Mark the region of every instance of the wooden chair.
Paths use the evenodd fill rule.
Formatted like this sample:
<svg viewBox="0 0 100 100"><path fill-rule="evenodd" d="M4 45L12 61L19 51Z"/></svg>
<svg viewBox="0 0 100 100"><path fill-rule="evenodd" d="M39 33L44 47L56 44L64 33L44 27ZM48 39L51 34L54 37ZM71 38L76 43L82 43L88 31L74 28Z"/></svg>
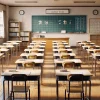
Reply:
<svg viewBox="0 0 100 100"><path fill-rule="evenodd" d="M18 93L25 93L25 100L27 100L27 99L30 100L30 86L27 86L27 81L26 83L27 79L27 75L23 74L13 74L11 77L11 87L12 85L11 91L11 95L12 99L10 100L14 99L13 100L15 99L15 95L13 94ZM25 83L22 85L16 85L15 87L14 82L15 82L18 81ZM29 99L28 99L27 94L29 91Z"/></svg>
<svg viewBox="0 0 100 100"><path fill-rule="evenodd" d="M65 50L60 50L59 48L59 52L62 53L67 53L69 51Z"/></svg>
<svg viewBox="0 0 100 100"><path fill-rule="evenodd" d="M100 53L100 50L96 50L95 53Z"/></svg>
<svg viewBox="0 0 100 100"><path fill-rule="evenodd" d="M70 55L61 55L60 58L63 59L70 59Z"/></svg>
<svg viewBox="0 0 100 100"><path fill-rule="evenodd" d="M31 53L38 53L38 50L33 50L35 49L31 50L30 54Z"/></svg>
<svg viewBox="0 0 100 100"><path fill-rule="evenodd" d="M25 68L33 68L34 70L35 64L34 62L25 62L23 66Z"/></svg>
<svg viewBox="0 0 100 100"><path fill-rule="evenodd" d="M64 49L65 48L64 45L59 45L59 47L58 45L59 49Z"/></svg>
<svg viewBox="0 0 100 100"><path fill-rule="evenodd" d="M74 68L74 63L70 61L66 61L68 62L65 62L62 64L64 69L70 68Z"/></svg>
<svg viewBox="0 0 100 100"><path fill-rule="evenodd" d="M28 59L36 59L38 57L35 55L30 55L29 54Z"/></svg>
<svg viewBox="0 0 100 100"><path fill-rule="evenodd" d="M66 93L68 93L68 99L67 100L69 100L73 98L70 97L70 94L81 94L80 96L81 96L80 98L75 98L75 100L78 99L84 100L84 85L83 85L83 75L82 74L70 74L67 78L68 79L68 86L67 89L65 89L65 100L66 100ZM74 84L74 81L76 84ZM74 99L74 98L73 99Z"/></svg>

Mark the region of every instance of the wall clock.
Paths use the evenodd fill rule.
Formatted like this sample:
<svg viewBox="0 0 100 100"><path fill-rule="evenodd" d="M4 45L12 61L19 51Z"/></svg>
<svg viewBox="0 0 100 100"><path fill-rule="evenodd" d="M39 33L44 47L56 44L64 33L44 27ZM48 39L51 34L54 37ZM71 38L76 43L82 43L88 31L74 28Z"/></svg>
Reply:
<svg viewBox="0 0 100 100"><path fill-rule="evenodd" d="M94 11L93 9L93 15L98 15L99 13L99 11L95 9Z"/></svg>
<svg viewBox="0 0 100 100"><path fill-rule="evenodd" d="M24 10L20 10L19 13L20 15L24 15L25 13L25 11Z"/></svg>

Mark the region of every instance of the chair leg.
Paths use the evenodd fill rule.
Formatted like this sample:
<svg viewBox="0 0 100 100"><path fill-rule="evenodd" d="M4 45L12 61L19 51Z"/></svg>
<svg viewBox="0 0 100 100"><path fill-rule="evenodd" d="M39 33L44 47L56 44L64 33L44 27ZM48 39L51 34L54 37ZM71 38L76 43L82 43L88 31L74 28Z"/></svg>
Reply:
<svg viewBox="0 0 100 100"><path fill-rule="evenodd" d="M25 92L25 100L27 100L27 92Z"/></svg>
<svg viewBox="0 0 100 100"><path fill-rule="evenodd" d="M66 100L66 88L65 90L65 100Z"/></svg>
<svg viewBox="0 0 100 100"><path fill-rule="evenodd" d="M84 92L83 94L83 100L84 100Z"/></svg>
<svg viewBox="0 0 100 100"><path fill-rule="evenodd" d="M14 100L14 91L13 93L13 100Z"/></svg>
<svg viewBox="0 0 100 100"><path fill-rule="evenodd" d="M68 100L70 100L70 93L68 93Z"/></svg>
<svg viewBox="0 0 100 100"><path fill-rule="evenodd" d="M29 90L29 100L30 100L30 88Z"/></svg>

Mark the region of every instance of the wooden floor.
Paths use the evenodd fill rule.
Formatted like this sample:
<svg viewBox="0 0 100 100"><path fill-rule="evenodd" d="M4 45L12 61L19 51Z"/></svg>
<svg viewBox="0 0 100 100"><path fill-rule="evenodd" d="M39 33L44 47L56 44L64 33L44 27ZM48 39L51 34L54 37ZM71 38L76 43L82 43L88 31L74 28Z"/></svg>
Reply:
<svg viewBox="0 0 100 100"><path fill-rule="evenodd" d="M43 72L41 84L41 100L56 100L56 82L55 73L53 59L53 53L51 52L46 52L45 57L45 59L43 67ZM95 77L93 72L92 83L92 93L91 91L92 97L91 97L92 99L90 100L100 100L100 67L98 66L97 70L97 74ZM31 87L31 100L37 100L37 82L29 82L29 83ZM18 56L13 56L13 58L9 61L9 65L4 64L4 70L9 69L14 68L16 67L14 62L15 62L16 59L21 57L19 57L19 54L24 51L20 51L18 55ZM59 93L59 100L64 100L64 93L65 87L65 83L61 82L59 86L60 86ZM92 68L90 64L88 67L87 62L87 60L85 60L82 64L82 69L87 69L91 71L93 70L90 68ZM0 100L2 100L2 76L0 79ZM20 96L18 97L23 97L23 95L17 95L17 97ZM79 54L77 57L78 58L82 58ZM76 53L76 50L73 51ZM1 65L0 68L1 70ZM20 100L19 98L18 100Z"/></svg>

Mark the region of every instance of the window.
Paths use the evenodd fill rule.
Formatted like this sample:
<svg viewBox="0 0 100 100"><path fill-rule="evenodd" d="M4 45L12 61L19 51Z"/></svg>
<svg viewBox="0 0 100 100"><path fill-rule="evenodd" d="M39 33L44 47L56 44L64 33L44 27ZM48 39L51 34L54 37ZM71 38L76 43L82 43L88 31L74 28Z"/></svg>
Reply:
<svg viewBox="0 0 100 100"><path fill-rule="evenodd" d="M0 38L4 38L4 12L2 11L0 11Z"/></svg>

